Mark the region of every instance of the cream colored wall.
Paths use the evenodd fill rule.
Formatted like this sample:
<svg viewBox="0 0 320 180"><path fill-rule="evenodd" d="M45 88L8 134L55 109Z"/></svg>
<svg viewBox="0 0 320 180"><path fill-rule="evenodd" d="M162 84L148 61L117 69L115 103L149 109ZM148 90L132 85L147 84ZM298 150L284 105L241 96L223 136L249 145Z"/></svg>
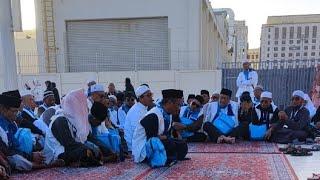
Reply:
<svg viewBox="0 0 320 180"><path fill-rule="evenodd" d="M107 85L111 82L115 83L116 88L119 90L124 90L124 81L126 77L131 78L132 83L135 88L139 85L144 83L148 83L154 94L154 99L161 97L161 90L171 88L181 89L185 91L184 92L185 98L191 93L199 94L201 89L206 89L211 92L216 91L221 89L221 78L222 74L220 70L212 70L208 71L149 71L127 72L111 72L89 73L52 73L32 75L18 75L19 90L23 89L25 82L32 86L32 80L39 80L42 86L42 89L45 90L44 82L48 80L56 82L58 90L61 94L65 94L74 89L82 88L86 88L86 81L89 79L93 79L102 84L105 85L105 89L107 89Z"/></svg>

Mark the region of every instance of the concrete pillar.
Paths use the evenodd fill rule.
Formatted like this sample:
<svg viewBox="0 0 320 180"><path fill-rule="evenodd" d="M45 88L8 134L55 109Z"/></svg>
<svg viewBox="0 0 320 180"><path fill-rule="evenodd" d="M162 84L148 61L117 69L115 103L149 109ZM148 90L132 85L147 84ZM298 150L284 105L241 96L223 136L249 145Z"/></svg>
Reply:
<svg viewBox="0 0 320 180"><path fill-rule="evenodd" d="M0 91L2 92L4 91L18 89L17 74L16 59L14 41L13 25L12 20L11 9L11 5L10 0L0 0Z"/></svg>

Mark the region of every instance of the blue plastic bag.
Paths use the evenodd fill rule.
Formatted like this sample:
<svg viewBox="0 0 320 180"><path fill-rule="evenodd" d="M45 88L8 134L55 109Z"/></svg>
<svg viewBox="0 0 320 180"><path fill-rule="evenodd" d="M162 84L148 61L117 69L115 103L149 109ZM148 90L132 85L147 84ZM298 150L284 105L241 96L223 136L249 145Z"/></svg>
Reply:
<svg viewBox="0 0 320 180"><path fill-rule="evenodd" d="M111 150L113 152L119 154L120 152L121 143L121 139L119 135L115 133L111 132L107 133L105 133L97 135L96 136L96 137L106 148Z"/></svg>
<svg viewBox="0 0 320 180"><path fill-rule="evenodd" d="M184 117L182 117L181 119L180 117L180 122L185 125L189 125L193 123L194 121L188 118ZM181 134L182 138L186 138L194 135L194 133L189 131L182 131Z"/></svg>
<svg viewBox="0 0 320 180"><path fill-rule="evenodd" d="M259 125L255 125L251 123L249 124L250 138L250 139L255 140L263 140L267 131L267 127L266 124Z"/></svg>
<svg viewBox="0 0 320 180"><path fill-rule="evenodd" d="M15 135L16 140L17 138L18 144L18 150L22 152L26 153L30 155L32 154L33 146L33 139L32 134L30 129L26 128L19 128Z"/></svg>
<svg viewBox="0 0 320 180"><path fill-rule="evenodd" d="M224 113L219 113L219 116L213 121L213 125L223 134L226 135L230 133L234 127L235 125L235 123L233 119Z"/></svg>
<svg viewBox="0 0 320 180"><path fill-rule="evenodd" d="M146 144L146 152L147 158L149 163L152 168L161 167L165 165L167 160L167 157L166 152L164 146L161 141L158 137L153 137L149 139Z"/></svg>

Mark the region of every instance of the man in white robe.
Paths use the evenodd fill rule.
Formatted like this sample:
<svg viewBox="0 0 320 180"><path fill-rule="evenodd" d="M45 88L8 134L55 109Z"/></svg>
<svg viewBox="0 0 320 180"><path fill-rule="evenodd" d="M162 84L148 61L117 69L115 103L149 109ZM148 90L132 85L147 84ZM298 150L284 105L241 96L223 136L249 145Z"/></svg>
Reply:
<svg viewBox="0 0 320 180"><path fill-rule="evenodd" d="M152 97L153 95L151 91L147 86L143 85L137 88L135 93L138 99L136 104L131 107L127 114L124 126L124 137L126 141L128 146L128 150L131 151L132 149L132 140L134 131L136 127L140 120L144 117L148 110L148 107L152 105L153 101Z"/></svg>
<svg viewBox="0 0 320 180"><path fill-rule="evenodd" d="M250 63L249 61L245 61L244 63L243 61L243 71L239 73L236 83L237 83L238 91L237 89L236 97L238 98L238 102L240 102L240 98L243 92L249 92L252 99L254 99L254 95L253 91L256 86L257 86L258 80L258 75L256 71L250 68Z"/></svg>

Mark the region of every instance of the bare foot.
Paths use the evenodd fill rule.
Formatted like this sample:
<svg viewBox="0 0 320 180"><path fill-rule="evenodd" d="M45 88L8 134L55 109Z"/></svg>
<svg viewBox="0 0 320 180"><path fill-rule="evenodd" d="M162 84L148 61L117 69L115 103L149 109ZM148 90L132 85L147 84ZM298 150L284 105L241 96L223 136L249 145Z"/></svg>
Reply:
<svg viewBox="0 0 320 180"><path fill-rule="evenodd" d="M222 136L218 137L217 142L218 144L223 143L224 143L226 137L224 135L220 135Z"/></svg>

